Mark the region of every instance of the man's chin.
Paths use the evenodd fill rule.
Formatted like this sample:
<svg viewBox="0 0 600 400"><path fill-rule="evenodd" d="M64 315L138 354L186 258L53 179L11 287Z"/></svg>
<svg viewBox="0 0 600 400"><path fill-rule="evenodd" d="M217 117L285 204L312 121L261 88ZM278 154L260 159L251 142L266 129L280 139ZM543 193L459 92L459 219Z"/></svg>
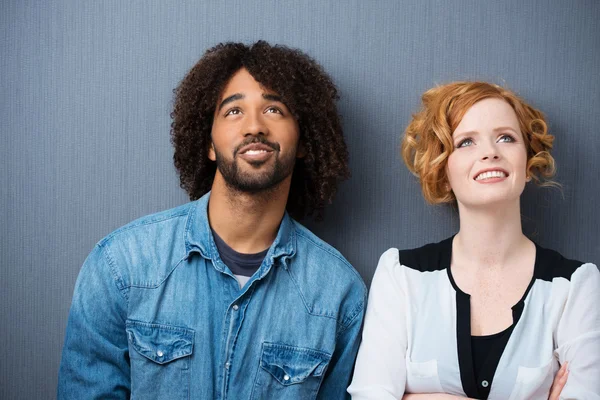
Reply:
<svg viewBox="0 0 600 400"><path fill-rule="evenodd" d="M268 163L268 160L245 160L245 163L256 169L260 168L264 166Z"/></svg>
<svg viewBox="0 0 600 400"><path fill-rule="evenodd" d="M256 194L271 192L281 186L281 183L292 174L293 167L286 173L281 169L281 165L277 163L273 164L270 158L266 160L257 160L239 159L235 160L235 164L223 164L217 167L229 188L239 193Z"/></svg>
<svg viewBox="0 0 600 400"><path fill-rule="evenodd" d="M278 185L265 184L257 183L241 183L238 182L234 183L230 183L227 185L237 193L249 194L253 195L273 191Z"/></svg>
<svg viewBox="0 0 600 400"><path fill-rule="evenodd" d="M257 176L254 174L244 174L242 175L238 175L235 179L225 180L228 186L238 192L250 194L256 194L266 192L270 192L277 189L285 179L285 177L279 178L270 174L266 174L261 176Z"/></svg>

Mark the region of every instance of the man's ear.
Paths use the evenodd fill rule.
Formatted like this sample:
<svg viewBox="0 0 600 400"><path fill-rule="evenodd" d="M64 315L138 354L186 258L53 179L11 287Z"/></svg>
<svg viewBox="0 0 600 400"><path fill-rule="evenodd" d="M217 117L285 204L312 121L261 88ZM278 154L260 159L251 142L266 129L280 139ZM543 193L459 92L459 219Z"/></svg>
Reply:
<svg viewBox="0 0 600 400"><path fill-rule="evenodd" d="M208 158L213 161L216 161L216 156L213 142L211 141L209 146L208 153Z"/></svg>
<svg viewBox="0 0 600 400"><path fill-rule="evenodd" d="M297 149L296 158L300 159L305 157L306 155L306 149L303 141L301 140L298 145Z"/></svg>

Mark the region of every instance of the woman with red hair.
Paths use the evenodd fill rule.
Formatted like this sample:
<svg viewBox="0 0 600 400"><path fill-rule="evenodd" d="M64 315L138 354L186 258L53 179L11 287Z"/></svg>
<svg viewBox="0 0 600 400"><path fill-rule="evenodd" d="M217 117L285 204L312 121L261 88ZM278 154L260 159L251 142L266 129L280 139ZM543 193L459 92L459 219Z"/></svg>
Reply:
<svg viewBox="0 0 600 400"><path fill-rule="evenodd" d="M409 250L390 249L382 255L372 283L362 340L352 383L348 390L354 399L447 398L510 399L600 399L600 272L594 264L567 259L556 252L539 246L522 233L519 197L530 180L546 186L557 184L550 180L554 173L554 160L550 153L553 142L543 115L512 92L496 85L482 82L457 82L431 89L424 94L422 109L413 116L402 141L402 155L410 171L418 177L425 198L430 204L453 203L458 208L460 228L456 235L440 242Z"/></svg>

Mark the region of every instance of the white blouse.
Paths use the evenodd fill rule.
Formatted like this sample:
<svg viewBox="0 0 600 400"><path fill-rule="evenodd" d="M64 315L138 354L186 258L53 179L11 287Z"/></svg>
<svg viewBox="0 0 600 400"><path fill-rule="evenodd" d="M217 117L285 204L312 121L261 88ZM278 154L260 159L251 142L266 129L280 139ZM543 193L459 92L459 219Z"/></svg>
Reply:
<svg viewBox="0 0 600 400"><path fill-rule="evenodd" d="M382 255L371 285L362 341L357 358L353 379L348 391L354 399L401 399L404 393L443 393L485 399L547 399L553 379L561 363L569 362L568 380L561 394L560 399L600 399L600 272L595 265L566 259L556 252L536 246L536 258L533 278L523 297L513 308L513 325L496 367L485 364L475 380L471 350L470 297L455 285L450 269L452 237L439 243L427 245L418 249L403 251L391 248Z"/></svg>

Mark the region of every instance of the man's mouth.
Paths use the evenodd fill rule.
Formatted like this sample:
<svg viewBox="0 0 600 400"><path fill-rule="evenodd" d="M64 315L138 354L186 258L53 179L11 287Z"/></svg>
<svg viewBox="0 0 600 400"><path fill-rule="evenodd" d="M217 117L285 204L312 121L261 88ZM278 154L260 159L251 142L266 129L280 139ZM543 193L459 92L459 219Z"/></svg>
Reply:
<svg viewBox="0 0 600 400"><path fill-rule="evenodd" d="M256 155L273 152L275 150L270 146L263 143L253 143L244 146L238 150L237 154L242 155Z"/></svg>
<svg viewBox="0 0 600 400"><path fill-rule="evenodd" d="M267 141L264 137L252 137L238 145L234 152L234 157L238 155L242 155L253 156L268 153L281 150L279 144L272 142Z"/></svg>
<svg viewBox="0 0 600 400"><path fill-rule="evenodd" d="M238 157L253 165L257 165L267 161L279 150L279 145L276 143L270 143L263 139L253 139L253 141L249 143L244 143L240 144L234 153L234 157Z"/></svg>

